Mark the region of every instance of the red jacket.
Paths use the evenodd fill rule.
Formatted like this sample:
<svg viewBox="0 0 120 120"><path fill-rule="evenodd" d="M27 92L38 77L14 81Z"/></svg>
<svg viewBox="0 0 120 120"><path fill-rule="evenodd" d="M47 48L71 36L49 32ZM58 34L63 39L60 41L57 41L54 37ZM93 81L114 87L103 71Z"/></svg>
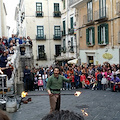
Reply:
<svg viewBox="0 0 120 120"><path fill-rule="evenodd" d="M85 75L81 75L80 78L81 83L83 81L85 81L86 77Z"/></svg>

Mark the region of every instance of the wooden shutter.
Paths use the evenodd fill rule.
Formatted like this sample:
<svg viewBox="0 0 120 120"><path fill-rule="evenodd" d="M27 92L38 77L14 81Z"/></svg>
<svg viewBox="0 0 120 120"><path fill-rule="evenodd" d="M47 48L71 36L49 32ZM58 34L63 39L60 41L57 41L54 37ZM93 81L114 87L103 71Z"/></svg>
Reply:
<svg viewBox="0 0 120 120"><path fill-rule="evenodd" d="M105 36L106 44L109 44L109 33L108 28L108 24L105 24Z"/></svg>
<svg viewBox="0 0 120 120"><path fill-rule="evenodd" d="M101 26L98 26L98 44L100 44L101 40L101 29L100 31Z"/></svg>
<svg viewBox="0 0 120 120"><path fill-rule="evenodd" d="M86 29L86 43L88 46L89 40L89 29Z"/></svg>

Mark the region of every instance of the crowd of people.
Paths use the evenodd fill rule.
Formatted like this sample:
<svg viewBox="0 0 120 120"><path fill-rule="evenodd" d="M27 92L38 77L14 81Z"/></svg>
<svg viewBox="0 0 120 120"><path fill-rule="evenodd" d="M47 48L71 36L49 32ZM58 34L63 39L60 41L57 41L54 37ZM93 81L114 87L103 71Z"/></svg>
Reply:
<svg viewBox="0 0 120 120"><path fill-rule="evenodd" d="M19 37L18 39L18 36L13 34L12 35L8 40L8 38L4 36L1 38L0 39L0 69L4 72L2 73L7 74L9 80L11 78L13 67L11 65L7 65L7 64L9 60L10 56L14 54L14 50L16 45L17 45L17 41L19 44L26 44L27 42L27 40L28 39L29 44L32 46L32 41L29 36L28 36L26 40L26 38L24 37Z"/></svg>
<svg viewBox="0 0 120 120"><path fill-rule="evenodd" d="M94 64L89 65L86 63L82 65L78 66L74 64L72 65L68 65L67 62L64 66L60 66L60 74L64 76L64 77L69 79L70 78L72 77L72 81L69 83L64 82L63 85L62 90L68 90L80 88L95 90L104 90L108 89L114 91L120 90L120 65L114 65L116 64L111 65L107 62L106 62L102 64L104 65L92 65ZM50 76L53 74L53 67L51 66L49 67L41 67L38 69L33 68L32 70L29 70L28 67L25 69L24 74L24 79L25 87L27 91L30 90L42 90L42 91L46 89L46 85L49 77Z"/></svg>

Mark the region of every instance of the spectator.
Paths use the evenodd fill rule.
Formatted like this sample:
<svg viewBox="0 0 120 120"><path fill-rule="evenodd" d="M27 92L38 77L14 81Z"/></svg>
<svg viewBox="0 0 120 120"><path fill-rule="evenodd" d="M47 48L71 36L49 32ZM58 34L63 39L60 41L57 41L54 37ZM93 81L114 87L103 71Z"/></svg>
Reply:
<svg viewBox="0 0 120 120"><path fill-rule="evenodd" d="M29 70L27 65L25 66L24 75L24 86L26 91L30 90L30 70Z"/></svg>
<svg viewBox="0 0 120 120"><path fill-rule="evenodd" d="M19 39L19 44L22 44L23 42L23 40L21 36Z"/></svg>
<svg viewBox="0 0 120 120"><path fill-rule="evenodd" d="M99 69L99 74L97 75L98 85L98 90L102 90L102 86L101 81L103 77L100 70Z"/></svg>

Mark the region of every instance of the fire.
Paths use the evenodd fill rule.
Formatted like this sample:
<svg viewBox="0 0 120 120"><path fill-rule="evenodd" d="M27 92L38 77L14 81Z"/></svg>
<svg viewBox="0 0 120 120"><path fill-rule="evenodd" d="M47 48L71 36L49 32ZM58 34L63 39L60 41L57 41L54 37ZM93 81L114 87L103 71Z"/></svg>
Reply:
<svg viewBox="0 0 120 120"><path fill-rule="evenodd" d="M0 67L0 73L3 74L2 70L1 69Z"/></svg>
<svg viewBox="0 0 120 120"><path fill-rule="evenodd" d="M89 113L85 112L85 110L81 109L82 113L84 116L88 116L88 114Z"/></svg>
<svg viewBox="0 0 120 120"><path fill-rule="evenodd" d="M26 97L28 93L24 91L21 93L21 97L24 98Z"/></svg>
<svg viewBox="0 0 120 120"><path fill-rule="evenodd" d="M74 95L77 97L79 97L80 96L82 92L78 91L76 91Z"/></svg>

